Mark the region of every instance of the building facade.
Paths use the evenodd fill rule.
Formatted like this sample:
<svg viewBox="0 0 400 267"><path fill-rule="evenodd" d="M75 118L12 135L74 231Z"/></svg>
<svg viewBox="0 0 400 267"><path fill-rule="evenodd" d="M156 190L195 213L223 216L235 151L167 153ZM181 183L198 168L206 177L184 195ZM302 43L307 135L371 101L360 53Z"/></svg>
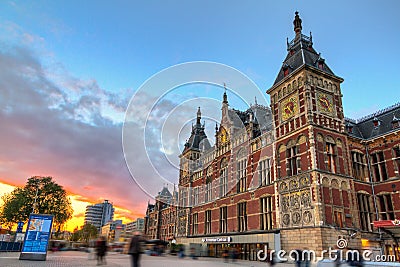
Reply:
<svg viewBox="0 0 400 267"><path fill-rule="evenodd" d="M342 79L334 73L314 47L312 36L302 35L302 21L296 11L294 22L295 38L287 44L287 55L272 86L266 92L270 97L270 108L255 103L246 112L230 108L226 91L222 100L222 120L215 130L215 145L211 147L201 123L201 112L199 108L195 125L180 157L179 192L176 205L157 197L155 205L149 205L146 215L145 233L153 238L168 240L172 234L164 235L162 230L174 225L173 238L176 242L193 246L203 255L219 257L225 249L235 247L242 259L257 260L257 252L265 247L276 250L311 249L319 253L335 246L343 238L352 249L370 249L380 253L398 255L397 240L400 234L396 227L382 227L382 222L400 224L400 200L399 196L400 170L400 105L398 104L358 120L344 118L341 87ZM170 214L174 223L161 219Z"/></svg>
<svg viewBox="0 0 400 267"><path fill-rule="evenodd" d="M142 232L144 231L144 218L137 218L136 220L126 224L126 232L132 233L132 234L137 231Z"/></svg>
<svg viewBox="0 0 400 267"><path fill-rule="evenodd" d="M109 222L113 221L114 214L114 210L113 206L108 200L104 200L104 202L103 203L99 203L92 205L88 205L86 208L85 214L85 218L84 222L85 224L89 223L97 227L100 233L101 227L108 223Z"/></svg>
<svg viewBox="0 0 400 267"><path fill-rule="evenodd" d="M114 220L116 221L111 221L107 222L104 226L101 227L101 232L99 233L103 236L105 236L108 242L116 242L120 241L120 238L123 233L124 233L126 227L127 226L122 223L122 220Z"/></svg>
<svg viewBox="0 0 400 267"><path fill-rule="evenodd" d="M171 193L167 187L163 187L163 189L159 192L157 197L155 198L156 202L154 205L149 203L146 211L146 215L144 219L144 234L147 239L159 239L165 241L171 241L175 238L177 212L178 208L177 206L178 194L175 190Z"/></svg>

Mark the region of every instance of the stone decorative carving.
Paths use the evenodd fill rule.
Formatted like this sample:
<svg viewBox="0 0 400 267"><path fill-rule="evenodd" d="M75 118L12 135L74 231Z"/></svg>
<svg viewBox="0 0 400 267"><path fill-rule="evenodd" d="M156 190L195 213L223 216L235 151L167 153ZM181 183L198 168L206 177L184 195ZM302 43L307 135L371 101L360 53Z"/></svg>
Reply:
<svg viewBox="0 0 400 267"><path fill-rule="evenodd" d="M300 187L305 187L309 186L309 182L308 177L301 177L299 181Z"/></svg>
<svg viewBox="0 0 400 267"><path fill-rule="evenodd" d="M282 218L282 221L285 226L288 226L290 222L290 215L288 214L284 214Z"/></svg>
<svg viewBox="0 0 400 267"><path fill-rule="evenodd" d="M288 189L287 184L285 182L281 182L280 186L279 187L279 191L282 192L289 190Z"/></svg>
<svg viewBox="0 0 400 267"><path fill-rule="evenodd" d="M305 211L304 210L303 216L303 220L304 224L310 224L312 221L312 215L311 211L307 211L309 210Z"/></svg>
<svg viewBox="0 0 400 267"><path fill-rule="evenodd" d="M299 209L300 207L300 198L298 194L294 194L290 196L290 206L292 210L295 209Z"/></svg>
<svg viewBox="0 0 400 267"><path fill-rule="evenodd" d="M301 214L298 212L294 212L292 215L292 222L294 225L298 225L301 221Z"/></svg>
<svg viewBox="0 0 400 267"><path fill-rule="evenodd" d="M338 180L334 179L332 179L331 182L331 187L334 188L339 189L339 185Z"/></svg>
<svg viewBox="0 0 400 267"><path fill-rule="evenodd" d="M342 139L337 139L337 143L336 143L338 147L342 148L343 144L341 140Z"/></svg>
<svg viewBox="0 0 400 267"><path fill-rule="evenodd" d="M301 135L298 140L298 144L302 144L306 142L307 139L306 138L304 135Z"/></svg>
<svg viewBox="0 0 400 267"><path fill-rule="evenodd" d="M303 207L311 207L311 199L310 192L308 191L303 191L301 195L301 203Z"/></svg>
<svg viewBox="0 0 400 267"><path fill-rule="evenodd" d="M295 190L299 188L299 184L297 180L294 179L290 181L289 184L289 189L291 190Z"/></svg>
<svg viewBox="0 0 400 267"><path fill-rule="evenodd" d="M317 134L317 141L319 142L323 142L323 136L321 134Z"/></svg>
<svg viewBox="0 0 400 267"><path fill-rule="evenodd" d="M335 143L334 139L330 136L327 136L326 139L326 141L330 143L335 144Z"/></svg>
<svg viewBox="0 0 400 267"><path fill-rule="evenodd" d="M286 196L282 196L281 207L282 211L285 212L289 211L289 197L287 194Z"/></svg>

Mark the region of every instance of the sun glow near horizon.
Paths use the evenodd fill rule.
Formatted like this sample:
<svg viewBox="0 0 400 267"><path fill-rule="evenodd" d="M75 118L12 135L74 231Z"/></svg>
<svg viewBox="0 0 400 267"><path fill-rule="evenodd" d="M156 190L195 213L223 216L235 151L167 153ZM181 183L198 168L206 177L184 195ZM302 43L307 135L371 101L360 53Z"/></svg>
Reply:
<svg viewBox="0 0 400 267"><path fill-rule="evenodd" d="M76 194L68 193L68 196L71 202L72 210L73 208L73 213L72 218L65 223L65 230L72 232L76 229L80 229L84 223L85 210L88 205L92 205L99 202L99 201L87 199L87 198L81 195ZM134 220L137 216L133 215L131 211L127 209L119 207L114 205L115 211L114 220L121 220L125 223L129 222ZM0 205L4 204L1 197L12 192L17 186L11 185L0 181Z"/></svg>

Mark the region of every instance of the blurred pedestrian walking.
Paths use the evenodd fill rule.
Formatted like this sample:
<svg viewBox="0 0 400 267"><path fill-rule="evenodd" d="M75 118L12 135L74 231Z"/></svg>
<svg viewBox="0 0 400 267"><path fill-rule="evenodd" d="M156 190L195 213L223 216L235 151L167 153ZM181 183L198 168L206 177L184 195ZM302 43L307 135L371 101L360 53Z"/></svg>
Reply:
<svg viewBox="0 0 400 267"><path fill-rule="evenodd" d="M142 254L142 247L141 243L143 240L140 232L135 232L134 235L131 240L128 253L131 255L132 261L132 266L135 267L139 267L140 265L140 254Z"/></svg>

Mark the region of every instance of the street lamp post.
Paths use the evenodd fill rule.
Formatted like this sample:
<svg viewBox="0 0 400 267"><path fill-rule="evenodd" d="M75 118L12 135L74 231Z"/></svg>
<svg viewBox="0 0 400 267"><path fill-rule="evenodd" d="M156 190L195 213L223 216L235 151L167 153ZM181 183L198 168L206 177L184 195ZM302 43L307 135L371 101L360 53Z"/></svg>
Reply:
<svg viewBox="0 0 400 267"><path fill-rule="evenodd" d="M36 187L36 192L33 205L31 206L33 206L32 209L32 213L35 213L36 208L37 204L37 199L39 186Z"/></svg>

